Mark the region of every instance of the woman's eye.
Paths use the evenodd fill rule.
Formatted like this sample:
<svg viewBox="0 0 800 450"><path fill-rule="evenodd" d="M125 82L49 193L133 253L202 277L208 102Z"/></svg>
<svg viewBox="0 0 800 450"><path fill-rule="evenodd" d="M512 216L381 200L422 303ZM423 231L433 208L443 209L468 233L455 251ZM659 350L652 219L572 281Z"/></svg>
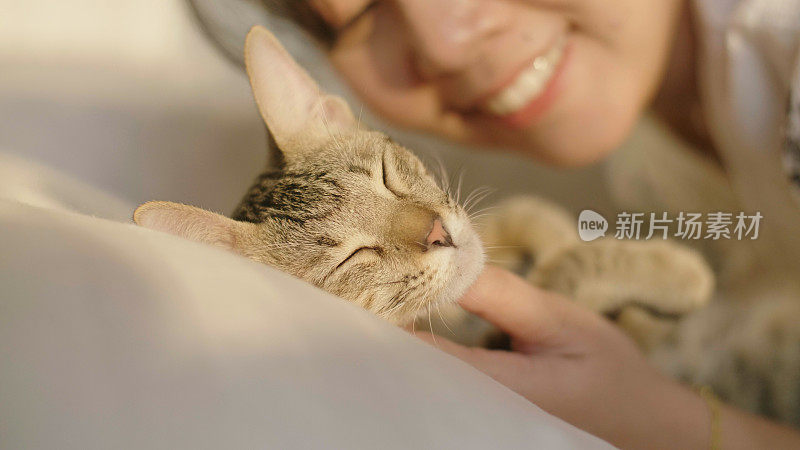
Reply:
<svg viewBox="0 0 800 450"><path fill-rule="evenodd" d="M356 256L364 252L370 252L379 253L379 248L375 247L361 247L352 252L350 255L337 265L336 269L341 267Z"/></svg>

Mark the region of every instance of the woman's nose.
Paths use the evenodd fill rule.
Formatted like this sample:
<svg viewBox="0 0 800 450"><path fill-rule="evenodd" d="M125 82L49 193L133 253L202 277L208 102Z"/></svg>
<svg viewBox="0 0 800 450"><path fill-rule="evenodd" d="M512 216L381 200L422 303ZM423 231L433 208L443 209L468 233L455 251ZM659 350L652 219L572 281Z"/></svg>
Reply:
<svg viewBox="0 0 800 450"><path fill-rule="evenodd" d="M459 72L475 63L475 59L481 54L480 42L503 29L502 8L497 8L498 0L395 0L405 22L413 50L417 70L422 77L428 79L440 77Z"/></svg>

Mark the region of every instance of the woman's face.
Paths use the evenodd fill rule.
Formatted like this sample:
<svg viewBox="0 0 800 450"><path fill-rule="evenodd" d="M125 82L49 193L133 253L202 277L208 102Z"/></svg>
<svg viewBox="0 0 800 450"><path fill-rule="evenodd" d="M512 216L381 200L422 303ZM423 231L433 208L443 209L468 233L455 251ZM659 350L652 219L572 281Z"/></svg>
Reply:
<svg viewBox="0 0 800 450"><path fill-rule="evenodd" d="M579 165L596 159L621 143L658 83L682 0L309 0L314 8L338 33L330 55L334 63L355 90L377 111L397 123L445 135L463 142L498 145L532 152L548 162Z"/></svg>

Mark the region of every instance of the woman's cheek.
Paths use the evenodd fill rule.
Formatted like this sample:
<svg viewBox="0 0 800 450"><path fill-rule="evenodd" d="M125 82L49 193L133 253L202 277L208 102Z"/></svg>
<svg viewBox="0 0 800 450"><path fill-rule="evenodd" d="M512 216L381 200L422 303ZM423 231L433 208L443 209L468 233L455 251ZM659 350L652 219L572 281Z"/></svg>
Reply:
<svg viewBox="0 0 800 450"><path fill-rule="evenodd" d="M598 160L617 148L627 136L639 113L644 102L640 80L634 75L627 64L603 46L584 36L576 35L573 39L572 55L564 72L557 98L550 109L527 129L516 131L517 137L509 136L509 141L528 151L547 163L563 166L581 166Z"/></svg>
<svg viewBox="0 0 800 450"><path fill-rule="evenodd" d="M584 165L602 158L620 146L629 134L646 100L641 87L642 81L633 75L628 67L600 46L585 45L577 52L572 74L560 105L554 110L550 126L543 122L538 131L542 138L542 144L555 157L560 157L563 163L569 165Z"/></svg>
<svg viewBox="0 0 800 450"><path fill-rule="evenodd" d="M333 64L349 85L375 112L401 125L424 129L437 129L436 122L445 108L441 103L435 86L429 83L421 82L405 61L396 55L387 54L382 58L375 58L369 45L336 50L330 55ZM393 55L396 59L394 70L390 70L393 64L389 60Z"/></svg>

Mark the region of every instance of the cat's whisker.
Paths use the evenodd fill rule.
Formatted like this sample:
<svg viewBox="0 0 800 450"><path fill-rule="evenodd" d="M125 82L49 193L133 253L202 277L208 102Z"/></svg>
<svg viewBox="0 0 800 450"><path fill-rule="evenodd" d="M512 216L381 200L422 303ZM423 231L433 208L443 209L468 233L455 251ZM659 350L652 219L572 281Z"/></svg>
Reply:
<svg viewBox="0 0 800 450"><path fill-rule="evenodd" d="M495 217L497 216L497 212L487 211L479 211L477 212L467 213L467 219L472 220L483 217Z"/></svg>
<svg viewBox="0 0 800 450"><path fill-rule="evenodd" d="M439 177L442 188L448 196L448 197L452 197L451 187L449 182L447 170L442 159L440 155L436 155L439 169Z"/></svg>
<svg viewBox="0 0 800 450"><path fill-rule="evenodd" d="M420 311L426 304L423 302L421 302L415 309L412 315L412 317L414 317L415 318L414 323L415 325L418 315L419 317ZM413 331L413 326L412 329Z"/></svg>
<svg viewBox="0 0 800 450"><path fill-rule="evenodd" d="M487 222L485 221L489 219L489 217L485 216L480 216L469 220L478 226L480 227L481 226Z"/></svg>
<svg viewBox="0 0 800 450"><path fill-rule="evenodd" d="M326 111L324 105L324 97L321 88L317 87L318 94L317 101L317 106L320 110L321 114L321 118L324 126L329 137L332 137L333 135L331 132L328 120Z"/></svg>
<svg viewBox="0 0 800 450"><path fill-rule="evenodd" d="M449 332L450 332L454 337L456 334L450 327L447 321L444 317L440 309L438 301L437 303L436 301L435 305L441 321L442 323Z"/></svg>
<svg viewBox="0 0 800 450"><path fill-rule="evenodd" d="M482 228L486 222L486 221L490 219L490 218L485 216L481 216L476 218L470 221L478 228Z"/></svg>
<svg viewBox="0 0 800 450"><path fill-rule="evenodd" d="M447 177L447 171L440 154L435 154L429 156L435 163L436 168L437 172L431 171L431 175L438 186L450 197L449 183ZM431 164L426 164L425 165L430 168Z"/></svg>
<svg viewBox="0 0 800 450"><path fill-rule="evenodd" d="M436 340L436 335L433 331L433 329L431 317L431 308L430 303L427 308L428 310L428 317L429 327L434 343L434 345L438 347L438 343Z"/></svg>
<svg viewBox="0 0 800 450"><path fill-rule="evenodd" d="M460 170L460 172L458 178L458 183L456 189L457 195L457 199L455 203L460 204L461 195L463 180L465 174L465 170Z"/></svg>
<svg viewBox="0 0 800 450"><path fill-rule="evenodd" d="M395 299L393 300L396 304L391 308L389 309L388 313L391 314L407 306L407 302L409 294L413 293L413 287L406 290ZM416 316L416 310L414 314Z"/></svg>
<svg viewBox="0 0 800 450"><path fill-rule="evenodd" d="M415 287L415 285L411 284L410 285L402 288L400 290L390 301L388 305L379 311L379 315L384 315L382 316L387 317L404 305L405 298Z"/></svg>
<svg viewBox="0 0 800 450"><path fill-rule="evenodd" d="M387 319L391 317L394 312L399 309L399 306L403 304L402 303L398 303L398 304L391 308L385 311L378 313L379 316Z"/></svg>
<svg viewBox="0 0 800 450"><path fill-rule="evenodd" d="M464 210L468 215L473 213L474 212L470 210L474 207L473 201L474 203L474 199L477 197L473 190L473 192L468 197L462 206Z"/></svg>
<svg viewBox="0 0 800 450"><path fill-rule="evenodd" d="M411 316L415 318L415 323L418 316L420 311L425 305L424 301L423 303L422 301L414 310L413 314Z"/></svg>
<svg viewBox="0 0 800 450"><path fill-rule="evenodd" d="M475 211L470 211L468 214L469 217L472 217L474 215L483 213L488 211L495 210L499 208L498 206L488 206Z"/></svg>
<svg viewBox="0 0 800 450"><path fill-rule="evenodd" d="M469 220L474 222L480 220L486 219L487 218L494 217L494 214L490 214L486 213L484 214L478 214L474 216L469 216L468 218Z"/></svg>
<svg viewBox="0 0 800 450"><path fill-rule="evenodd" d="M477 199L473 198L472 200L476 202L478 202L486 196L496 191L496 189L490 186L487 186L483 185L485 186L480 186L473 191L475 197L479 197L479 199Z"/></svg>
<svg viewBox="0 0 800 450"><path fill-rule="evenodd" d="M486 186L481 187L477 188L469 195L465 201L463 208L468 212L473 207L481 202L481 201L494 192L493 188Z"/></svg>
<svg viewBox="0 0 800 450"><path fill-rule="evenodd" d="M406 290L402 290L401 292L392 297L388 305L384 307L379 311L379 315L382 315L386 317L390 316L402 303L403 298Z"/></svg>
<svg viewBox="0 0 800 450"><path fill-rule="evenodd" d="M472 198L472 197L478 193L482 192L490 188L487 187L489 186L479 186L471 191L469 195L466 198L464 203L468 205Z"/></svg>

